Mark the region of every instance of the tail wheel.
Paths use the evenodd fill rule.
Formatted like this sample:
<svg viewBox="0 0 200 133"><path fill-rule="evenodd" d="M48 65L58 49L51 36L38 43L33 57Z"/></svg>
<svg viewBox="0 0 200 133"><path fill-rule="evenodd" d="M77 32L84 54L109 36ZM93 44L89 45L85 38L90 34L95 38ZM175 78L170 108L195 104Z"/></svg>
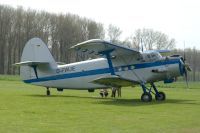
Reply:
<svg viewBox="0 0 200 133"><path fill-rule="evenodd" d="M48 87L47 89L46 94L48 97L50 95L50 91Z"/></svg>
<svg viewBox="0 0 200 133"><path fill-rule="evenodd" d="M157 92L159 93L155 95L155 99L158 101L164 101L166 98L166 96L164 92Z"/></svg>
<svg viewBox="0 0 200 133"><path fill-rule="evenodd" d="M47 90L47 96L51 95L50 94L50 90Z"/></svg>
<svg viewBox="0 0 200 133"><path fill-rule="evenodd" d="M143 93L141 97L141 100L144 102L151 102L152 100L152 95L149 93Z"/></svg>

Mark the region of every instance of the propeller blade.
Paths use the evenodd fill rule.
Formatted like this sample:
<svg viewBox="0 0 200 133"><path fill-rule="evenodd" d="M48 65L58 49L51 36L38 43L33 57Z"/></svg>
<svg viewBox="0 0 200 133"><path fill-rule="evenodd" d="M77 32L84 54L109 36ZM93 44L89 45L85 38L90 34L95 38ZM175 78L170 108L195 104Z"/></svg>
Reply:
<svg viewBox="0 0 200 133"><path fill-rule="evenodd" d="M182 60L184 64L184 71L185 79L187 87L187 89L189 89L188 80L188 73L187 72L192 70L189 65L189 64L186 63L186 59L185 46L185 41L184 44L184 51L183 55L184 53L183 58Z"/></svg>
<svg viewBox="0 0 200 133"><path fill-rule="evenodd" d="M187 89L189 89L188 78L187 70L185 70L185 79L187 87Z"/></svg>
<svg viewBox="0 0 200 133"><path fill-rule="evenodd" d="M185 63L185 67L188 71L192 71L192 70L189 64Z"/></svg>

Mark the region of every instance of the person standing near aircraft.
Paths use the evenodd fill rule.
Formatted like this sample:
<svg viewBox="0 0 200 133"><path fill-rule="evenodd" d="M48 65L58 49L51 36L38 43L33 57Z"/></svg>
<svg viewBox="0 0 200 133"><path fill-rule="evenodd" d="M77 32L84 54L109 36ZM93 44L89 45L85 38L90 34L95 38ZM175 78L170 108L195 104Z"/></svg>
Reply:
<svg viewBox="0 0 200 133"><path fill-rule="evenodd" d="M116 87L112 87L112 93L111 97L115 98L116 94L116 89L117 91Z"/></svg>
<svg viewBox="0 0 200 133"><path fill-rule="evenodd" d="M104 94L103 91L103 89L101 89L99 94L100 94L103 99Z"/></svg>
<svg viewBox="0 0 200 133"><path fill-rule="evenodd" d="M115 90L117 90L118 97L121 97L121 87L119 87Z"/></svg>
<svg viewBox="0 0 200 133"><path fill-rule="evenodd" d="M112 95L110 96L115 98L116 94L117 91L117 96L120 97L121 97L121 87L112 87Z"/></svg>
<svg viewBox="0 0 200 133"><path fill-rule="evenodd" d="M104 91L104 96L107 97L108 95L108 90L107 89L103 89Z"/></svg>
<svg viewBox="0 0 200 133"><path fill-rule="evenodd" d="M100 94L102 98L105 97L109 96L108 95L108 93L107 89L101 89L99 94Z"/></svg>

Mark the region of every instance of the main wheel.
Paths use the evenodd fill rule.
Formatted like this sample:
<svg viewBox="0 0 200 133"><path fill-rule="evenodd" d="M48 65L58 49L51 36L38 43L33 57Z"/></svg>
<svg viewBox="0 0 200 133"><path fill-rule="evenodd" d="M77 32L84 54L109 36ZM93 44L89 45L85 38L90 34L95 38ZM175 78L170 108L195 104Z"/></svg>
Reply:
<svg viewBox="0 0 200 133"><path fill-rule="evenodd" d="M141 100L144 102L151 102L152 100L152 95L149 93L143 93L141 97Z"/></svg>
<svg viewBox="0 0 200 133"><path fill-rule="evenodd" d="M158 92L158 95L155 95L155 99L158 101L164 101L166 98L166 96L164 92Z"/></svg>

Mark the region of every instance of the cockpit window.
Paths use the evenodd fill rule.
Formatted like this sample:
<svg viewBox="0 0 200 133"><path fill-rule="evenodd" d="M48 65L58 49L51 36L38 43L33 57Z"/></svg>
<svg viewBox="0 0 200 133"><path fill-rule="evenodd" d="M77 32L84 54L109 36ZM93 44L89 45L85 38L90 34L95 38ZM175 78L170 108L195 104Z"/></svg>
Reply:
<svg viewBox="0 0 200 133"><path fill-rule="evenodd" d="M143 56L144 61L155 61L160 59L163 57L159 54L161 53L154 52L150 52L152 53L144 53Z"/></svg>
<svg viewBox="0 0 200 133"><path fill-rule="evenodd" d="M154 53L152 54L151 55L152 58L156 58L156 56Z"/></svg>

